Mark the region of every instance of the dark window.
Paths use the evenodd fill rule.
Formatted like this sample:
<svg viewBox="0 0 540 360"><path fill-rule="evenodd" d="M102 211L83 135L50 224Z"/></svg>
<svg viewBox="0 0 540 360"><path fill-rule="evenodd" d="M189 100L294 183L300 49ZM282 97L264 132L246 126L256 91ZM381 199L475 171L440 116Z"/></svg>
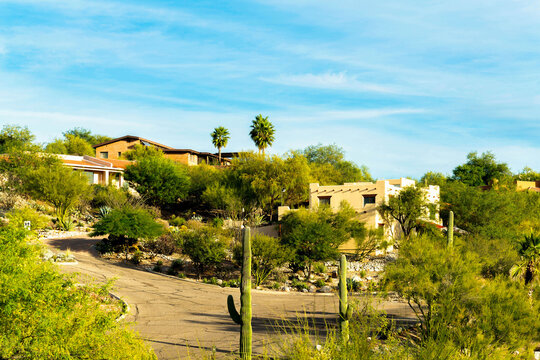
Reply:
<svg viewBox="0 0 540 360"><path fill-rule="evenodd" d="M106 159L108 159L108 152L100 152L100 157Z"/></svg>
<svg viewBox="0 0 540 360"><path fill-rule="evenodd" d="M118 152L118 157L120 158L122 153L120 152Z"/></svg>
<svg viewBox="0 0 540 360"><path fill-rule="evenodd" d="M376 200L376 195L363 195L364 202L364 206L366 206L368 204L375 204Z"/></svg>
<svg viewBox="0 0 540 360"><path fill-rule="evenodd" d="M330 202L331 196L320 196L318 197L319 203L319 205L330 205Z"/></svg>

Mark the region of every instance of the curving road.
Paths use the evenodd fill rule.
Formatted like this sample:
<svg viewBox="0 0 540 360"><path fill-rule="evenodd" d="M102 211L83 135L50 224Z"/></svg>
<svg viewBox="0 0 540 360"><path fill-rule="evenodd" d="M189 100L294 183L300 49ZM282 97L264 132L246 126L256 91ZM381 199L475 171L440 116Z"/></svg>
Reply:
<svg viewBox="0 0 540 360"><path fill-rule="evenodd" d="M239 290L198 283L193 281L176 279L136 269L130 266L108 262L99 258L92 245L100 240L79 237L75 238L45 240L45 244L56 250L70 249L78 261L77 265L61 266L62 272L78 272L82 281L92 281L103 282L116 277L114 292L130 304L130 313L126 318L141 335L154 349L159 359L182 359L190 356L196 359L201 351L214 351L218 354L228 354L238 348L239 328L229 317L226 305L227 295L233 294L239 307ZM275 330L278 322L286 319L290 325L296 322L297 314L305 314L308 318L323 327L326 321L334 322L337 306L336 295L269 292L254 290L252 295L253 311L253 352L262 352L265 344L270 343L279 346ZM404 303L382 302L378 305L390 314L399 317L410 318L415 317Z"/></svg>

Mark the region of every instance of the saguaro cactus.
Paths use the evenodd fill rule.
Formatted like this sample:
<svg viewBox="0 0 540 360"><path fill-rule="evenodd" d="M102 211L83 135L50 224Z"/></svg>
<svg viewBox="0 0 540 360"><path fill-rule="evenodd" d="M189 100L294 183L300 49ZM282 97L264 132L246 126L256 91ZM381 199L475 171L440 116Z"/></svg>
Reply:
<svg viewBox="0 0 540 360"><path fill-rule="evenodd" d="M242 245L243 251L243 255L240 292L241 292L241 300L240 315L235 306L233 296L229 295L227 299L228 310L232 320L241 326L240 347L240 355L242 360L250 360L252 353L252 329L251 320L252 316L251 299L251 247L250 228L246 227L243 231L243 241Z"/></svg>
<svg viewBox="0 0 540 360"><path fill-rule="evenodd" d="M448 224L447 231L447 246L448 248L452 248L453 246L453 241L454 221L454 215L453 211L450 211L449 214Z"/></svg>
<svg viewBox="0 0 540 360"><path fill-rule="evenodd" d="M339 274L339 319L338 317L340 335L344 343L349 340L349 321L352 315L352 307L348 304L347 295L347 284L346 280L347 272L347 261L345 255L341 255L340 261Z"/></svg>

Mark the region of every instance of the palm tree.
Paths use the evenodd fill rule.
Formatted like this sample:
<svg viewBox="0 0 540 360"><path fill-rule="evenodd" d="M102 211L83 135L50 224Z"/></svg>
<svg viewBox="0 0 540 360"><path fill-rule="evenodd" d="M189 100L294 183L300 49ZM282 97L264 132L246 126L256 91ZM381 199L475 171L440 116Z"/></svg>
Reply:
<svg viewBox="0 0 540 360"><path fill-rule="evenodd" d="M230 137L229 132L225 127L221 126L216 128L215 128L213 132L211 133L212 141L213 145L218 149L218 154L219 164L221 164L221 148L227 146L228 141Z"/></svg>
<svg viewBox="0 0 540 360"><path fill-rule="evenodd" d="M524 241L520 242L518 251L521 258L521 262L515 265L511 270L511 276L515 278L519 277L523 277L526 285L533 283L533 281L538 280L538 276L540 273L540 236L536 236L531 233L531 235L525 237ZM532 296L532 286L528 296Z"/></svg>
<svg viewBox="0 0 540 360"><path fill-rule="evenodd" d="M274 135L275 131L274 127L272 123L268 121L268 117L264 117L260 113L252 122L250 134L251 137L258 149L264 156L265 148L271 146L275 139Z"/></svg>

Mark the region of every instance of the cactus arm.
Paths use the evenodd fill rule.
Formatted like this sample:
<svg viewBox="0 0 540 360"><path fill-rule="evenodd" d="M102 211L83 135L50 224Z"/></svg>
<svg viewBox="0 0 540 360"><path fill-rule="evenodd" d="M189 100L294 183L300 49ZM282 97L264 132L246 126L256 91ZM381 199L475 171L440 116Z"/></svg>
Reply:
<svg viewBox="0 0 540 360"><path fill-rule="evenodd" d="M227 301L227 305L229 313L231 318L236 324L241 325L242 325L242 320L240 315L236 309L234 302L234 299L232 295L228 295Z"/></svg>
<svg viewBox="0 0 540 360"><path fill-rule="evenodd" d="M448 248L452 248L453 246L453 241L454 221L454 215L453 211L450 211L449 214L448 224L447 231L447 246Z"/></svg>
<svg viewBox="0 0 540 360"><path fill-rule="evenodd" d="M346 315L345 313L345 318L346 320L350 320L352 316L353 310L351 306L349 304L347 307Z"/></svg>

